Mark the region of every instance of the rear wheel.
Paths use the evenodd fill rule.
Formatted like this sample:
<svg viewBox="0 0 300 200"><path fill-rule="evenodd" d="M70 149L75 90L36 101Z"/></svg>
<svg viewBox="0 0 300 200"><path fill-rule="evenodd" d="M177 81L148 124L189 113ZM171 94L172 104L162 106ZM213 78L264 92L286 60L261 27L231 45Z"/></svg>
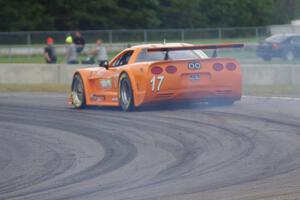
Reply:
<svg viewBox="0 0 300 200"><path fill-rule="evenodd" d="M122 110L127 112L129 111L133 111L134 109L134 102L133 93L130 81L128 75L125 73L123 73L120 78L119 83L119 103L122 109Z"/></svg>
<svg viewBox="0 0 300 200"><path fill-rule="evenodd" d="M72 103L75 108L85 108L86 106L86 102L84 88L83 82L81 76L78 74L76 74L73 79L72 86L72 91L71 95Z"/></svg>

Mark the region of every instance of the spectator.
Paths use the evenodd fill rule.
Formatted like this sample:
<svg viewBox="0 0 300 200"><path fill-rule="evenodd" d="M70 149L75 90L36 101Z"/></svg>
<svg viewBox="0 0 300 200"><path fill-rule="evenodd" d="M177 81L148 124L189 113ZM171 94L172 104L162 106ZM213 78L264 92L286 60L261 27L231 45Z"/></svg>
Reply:
<svg viewBox="0 0 300 200"><path fill-rule="evenodd" d="M93 59L96 59L99 63L99 64L104 62L108 60L107 52L104 46L103 47L103 43L102 40L98 39L97 41L96 39L96 48L91 50L88 54L93 56Z"/></svg>
<svg viewBox="0 0 300 200"><path fill-rule="evenodd" d="M47 45L44 49L44 56L46 63L51 64L53 64L57 62L57 58L55 48L53 46L54 41L52 37L48 37L47 40Z"/></svg>
<svg viewBox="0 0 300 200"><path fill-rule="evenodd" d="M75 32L74 42L76 46L76 49L77 53L81 53L83 50L85 46L85 41L83 37L82 37L80 32L76 31L78 32Z"/></svg>
<svg viewBox="0 0 300 200"><path fill-rule="evenodd" d="M67 36L66 40L65 41L68 45L66 51L66 60L68 64L78 64L77 57L77 53L75 44L73 42L72 36Z"/></svg>

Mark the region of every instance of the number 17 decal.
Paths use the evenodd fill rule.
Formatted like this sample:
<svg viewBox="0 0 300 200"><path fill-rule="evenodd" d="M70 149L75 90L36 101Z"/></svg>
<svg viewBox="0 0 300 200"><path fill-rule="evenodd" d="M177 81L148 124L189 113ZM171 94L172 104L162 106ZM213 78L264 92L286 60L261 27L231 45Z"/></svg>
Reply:
<svg viewBox="0 0 300 200"><path fill-rule="evenodd" d="M150 81L151 86L153 93L155 90L156 82L157 79L158 81L157 89L156 90L159 91L160 91L161 86L164 79L164 76L153 76L153 77Z"/></svg>

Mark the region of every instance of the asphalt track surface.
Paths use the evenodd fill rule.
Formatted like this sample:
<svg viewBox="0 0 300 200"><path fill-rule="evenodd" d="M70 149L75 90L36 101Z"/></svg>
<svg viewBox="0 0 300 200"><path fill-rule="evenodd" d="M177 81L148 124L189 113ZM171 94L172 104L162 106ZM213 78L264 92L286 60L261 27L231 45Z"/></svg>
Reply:
<svg viewBox="0 0 300 200"><path fill-rule="evenodd" d="M230 107L213 107L203 104L196 104L184 106L169 106L165 108L145 108L133 113L126 113L114 108L93 108L85 110L75 110L66 105L66 96L62 94L19 94L8 93L0 95L0 199L27 200L65 200L70 199L93 200L192 200L241 199L245 200L260 199L270 199L291 200L300 199L300 99L279 99L248 97Z"/></svg>

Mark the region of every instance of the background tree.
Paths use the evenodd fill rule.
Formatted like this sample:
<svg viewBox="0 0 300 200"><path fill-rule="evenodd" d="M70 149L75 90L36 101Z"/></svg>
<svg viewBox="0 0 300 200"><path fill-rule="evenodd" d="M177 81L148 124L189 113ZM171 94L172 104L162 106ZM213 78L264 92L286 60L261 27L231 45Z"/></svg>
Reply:
<svg viewBox="0 0 300 200"><path fill-rule="evenodd" d="M276 24L288 23L293 19L300 18L300 0L208 0L146 0L75 0L28 0L24 1L14 0L0 0L0 31L16 31L39 30L84 30L107 29L138 29L145 28L149 29L158 28L192 28L215 27L254 26L262 26Z"/></svg>

